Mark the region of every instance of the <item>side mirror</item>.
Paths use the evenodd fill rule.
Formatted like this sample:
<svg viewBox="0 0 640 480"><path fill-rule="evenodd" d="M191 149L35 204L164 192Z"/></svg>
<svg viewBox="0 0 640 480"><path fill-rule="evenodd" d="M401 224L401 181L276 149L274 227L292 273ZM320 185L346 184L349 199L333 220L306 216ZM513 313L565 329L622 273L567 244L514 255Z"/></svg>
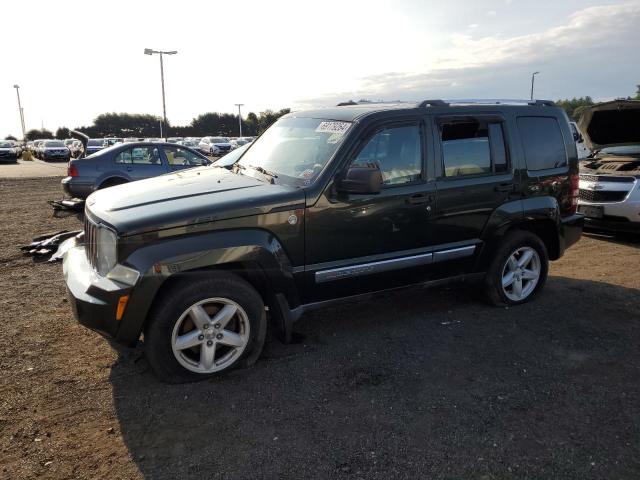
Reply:
<svg viewBox="0 0 640 480"><path fill-rule="evenodd" d="M378 167L366 166L352 166L347 172L345 178L340 181L338 187L338 191L343 193L364 194L376 194L380 192L383 180L381 172Z"/></svg>

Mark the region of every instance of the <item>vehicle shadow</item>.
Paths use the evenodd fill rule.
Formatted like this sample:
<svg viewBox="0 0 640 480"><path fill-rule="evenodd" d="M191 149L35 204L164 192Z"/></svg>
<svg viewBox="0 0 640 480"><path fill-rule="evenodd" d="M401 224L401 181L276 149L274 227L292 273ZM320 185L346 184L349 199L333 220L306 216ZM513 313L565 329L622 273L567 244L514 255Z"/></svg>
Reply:
<svg viewBox="0 0 640 480"><path fill-rule="evenodd" d="M287 346L270 340L259 362L249 369L235 371L214 380L184 385L164 385L154 377L139 350L131 356L118 358L110 375L121 437L144 478L378 478L399 477L496 478L531 476L577 478L620 477L633 472L640 430L637 421L640 393L640 327L638 291L604 283L551 276L543 294L533 302L514 308L494 308L477 301L474 286L405 291L383 295L377 300L327 309L307 315L297 326L301 342Z"/></svg>
<svg viewBox="0 0 640 480"><path fill-rule="evenodd" d="M583 235L589 238L595 239L627 246L636 248L640 248L640 234L626 233L609 233L593 231L584 231Z"/></svg>

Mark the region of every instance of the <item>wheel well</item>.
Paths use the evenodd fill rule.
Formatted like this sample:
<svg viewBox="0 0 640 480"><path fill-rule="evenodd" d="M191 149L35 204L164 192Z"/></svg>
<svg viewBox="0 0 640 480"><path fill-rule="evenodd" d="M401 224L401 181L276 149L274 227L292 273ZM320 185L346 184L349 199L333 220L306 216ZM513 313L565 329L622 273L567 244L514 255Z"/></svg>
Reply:
<svg viewBox="0 0 640 480"><path fill-rule="evenodd" d="M110 177L102 182L98 188L99 189L101 189L126 183L128 183L128 180L121 177Z"/></svg>
<svg viewBox="0 0 640 480"><path fill-rule="evenodd" d="M271 308L273 301L273 294L269 288L266 276L260 266L254 262L235 262L190 270L172 275L164 281L154 296L153 300L147 313L147 318L159 298L163 298L164 292L174 287L178 283L188 281L189 277L203 276L215 271L226 271L234 274L242 278L255 288L258 293L262 298L265 305ZM147 322L146 318L142 327L144 329Z"/></svg>
<svg viewBox="0 0 640 480"><path fill-rule="evenodd" d="M546 247L549 260L555 260L559 258L559 239L556 224L550 219L542 220L531 220L515 224L499 232L489 239L485 245L479 258L475 268L476 271L485 271L493 258L493 254L498 246L503 240L504 237L510 233L517 230L530 232L540 238Z"/></svg>
<svg viewBox="0 0 640 480"><path fill-rule="evenodd" d="M557 226L553 220L549 219L545 220L533 220L518 224L508 231L515 229L528 231L534 234L540 238L544 244L547 250L549 260L555 260L559 258L559 242Z"/></svg>

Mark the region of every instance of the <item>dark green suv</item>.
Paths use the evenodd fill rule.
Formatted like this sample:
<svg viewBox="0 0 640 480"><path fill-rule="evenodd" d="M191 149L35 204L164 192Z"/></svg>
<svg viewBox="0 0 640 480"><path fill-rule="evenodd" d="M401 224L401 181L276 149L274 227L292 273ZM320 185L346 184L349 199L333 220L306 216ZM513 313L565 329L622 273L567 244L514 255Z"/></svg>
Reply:
<svg viewBox="0 0 640 480"><path fill-rule="evenodd" d="M405 286L462 279L478 281L493 305L514 305L528 301L541 290L547 277L548 261L557 259L580 238L584 218L576 212L578 185L576 149L566 115L550 101L457 103L432 100L414 104L366 104L292 113L283 117L259 137L232 166L196 168L95 192L87 199L84 235L64 258L64 274L77 319L118 344L135 345L143 333L146 355L155 372L167 382L201 379L255 361L262 350L268 320L285 342L291 339L293 323L306 311L333 302Z"/></svg>

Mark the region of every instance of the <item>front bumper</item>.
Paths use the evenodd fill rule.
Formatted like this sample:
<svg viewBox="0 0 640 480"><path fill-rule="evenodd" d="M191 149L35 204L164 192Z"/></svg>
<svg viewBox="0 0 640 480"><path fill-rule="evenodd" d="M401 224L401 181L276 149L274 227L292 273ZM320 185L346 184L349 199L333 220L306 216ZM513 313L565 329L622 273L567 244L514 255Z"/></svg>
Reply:
<svg viewBox="0 0 640 480"><path fill-rule="evenodd" d="M578 205L602 207L603 218L585 217L585 228L616 232L623 232L636 233L640 232L640 194L634 191L624 202L606 203L587 202L581 201Z"/></svg>
<svg viewBox="0 0 640 480"><path fill-rule="evenodd" d="M99 333L112 341L118 342L117 334L121 323L116 319L118 302L121 296L128 295L132 288L99 275L90 265L86 256L84 247L76 245L65 254L63 262L63 271L69 299L76 319L79 323Z"/></svg>

